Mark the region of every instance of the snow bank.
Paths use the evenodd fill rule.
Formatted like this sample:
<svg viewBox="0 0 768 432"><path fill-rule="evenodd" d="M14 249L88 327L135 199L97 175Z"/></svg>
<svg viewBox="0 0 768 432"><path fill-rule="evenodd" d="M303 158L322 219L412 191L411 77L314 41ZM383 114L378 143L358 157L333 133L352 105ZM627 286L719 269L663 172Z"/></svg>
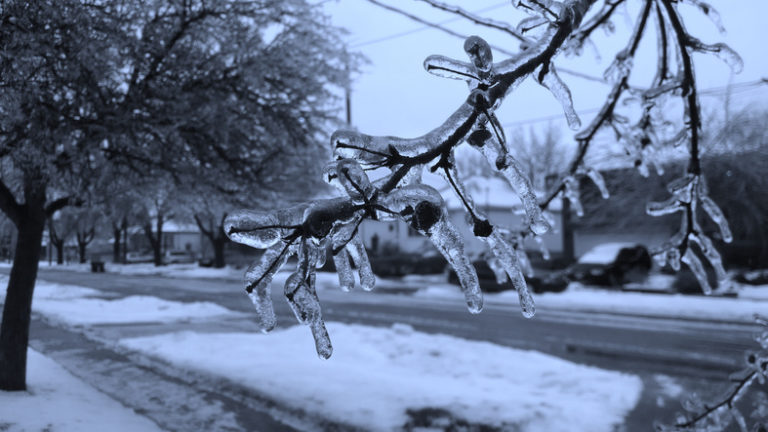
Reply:
<svg viewBox="0 0 768 432"><path fill-rule="evenodd" d="M23 431L45 431L68 432L97 431L125 432L140 431L147 432L162 431L156 424L89 386L72 375L52 360L31 349L28 352L28 392L0 392L0 430L12 432Z"/></svg>
<svg viewBox="0 0 768 432"><path fill-rule="evenodd" d="M641 380L635 376L579 365L537 352L517 350L484 342L470 341L450 336L420 333L401 323L389 329L329 322L328 328L337 349L328 361L318 360L314 353L314 344L308 328L296 326L267 335L240 333L205 334L185 332L121 340L123 346L160 357L178 366L224 377L255 389L284 404L340 422L378 431L399 430L409 421L407 409L438 408L450 411L454 416L471 422L531 431L580 430L611 431L637 403L642 387Z"/></svg>
<svg viewBox="0 0 768 432"><path fill-rule="evenodd" d="M106 273L122 274L127 275L140 275L173 277L190 278L216 278L241 279L245 269L236 269L232 267L227 267L219 269L206 267L200 267L197 263L181 264L171 264L158 267L151 263L119 264L108 262L104 264ZM74 263L59 265L49 265L47 261L41 261L39 264L41 269L80 272L90 272L91 268L89 263L84 264ZM0 263L0 266L6 267L11 265L4 263Z"/></svg>
<svg viewBox="0 0 768 432"><path fill-rule="evenodd" d="M586 287L573 282L563 293L552 293L534 294L537 311L545 313L547 309L602 313L629 314L663 318L673 318L740 322L754 324L753 316L757 313L768 314L768 287L746 288L740 291L738 298L708 297L701 295L663 294L626 292ZM414 295L422 298L459 300L464 298L457 286L443 283L429 285ZM515 290L492 294L485 294L486 305L507 305L518 309L518 296Z"/></svg>
<svg viewBox="0 0 768 432"><path fill-rule="evenodd" d="M132 296L115 300L107 300L88 298L77 298L65 300L54 300L36 299L33 303L33 311L40 313L71 324L103 324L186 321L220 317L225 315L238 316L244 315L212 303L204 302L183 303L165 300L149 296Z"/></svg>

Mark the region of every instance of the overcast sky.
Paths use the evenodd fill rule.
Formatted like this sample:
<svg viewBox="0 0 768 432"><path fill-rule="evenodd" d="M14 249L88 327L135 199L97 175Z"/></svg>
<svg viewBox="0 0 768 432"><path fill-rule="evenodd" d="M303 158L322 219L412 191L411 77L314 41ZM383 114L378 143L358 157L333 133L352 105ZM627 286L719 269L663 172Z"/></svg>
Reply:
<svg viewBox="0 0 768 432"><path fill-rule="evenodd" d="M364 0L333 0L324 4L334 23L349 30L347 38L352 48L363 53L369 60L355 80L352 95L352 123L363 132L380 135L419 136L440 124L467 97L467 86L462 82L437 77L425 72L422 65L424 59L430 54L442 54L466 61L462 47L463 41L376 6ZM720 34L712 23L691 6L681 5L689 32L708 43L726 42L744 58L744 68L741 74L731 76L729 67L712 56L696 55L695 60L699 89L720 88L730 83L747 83L768 76L768 33L765 22L768 11L768 0L708 0L720 13L728 33ZM599 77L617 51L625 45L630 25L634 22L640 2L636 0L629 0L630 7L619 9L615 19L617 31L609 37L599 30L595 39L600 57L589 47L581 58L573 59L561 55L555 64ZM501 120L509 128L532 124L537 127L548 122L532 120L561 115L560 106L546 90L529 80L506 99L498 113ZM581 117L584 124L593 116L589 110L600 106L606 94L608 86L561 74L572 90L576 109L587 112ZM509 0L474 0L454 3L491 18L517 23L523 16L512 7ZM459 33L480 35L493 44L516 51L518 44L510 36L457 19L444 25ZM651 26L637 59L633 78L651 79L655 70L655 30ZM429 21L440 22L453 19L454 15L448 14L415 0L381 0L407 10ZM737 89L733 94L734 104L760 103L768 98L768 85ZM702 97L703 105L713 110L722 105L723 97L722 92ZM495 60L506 58L503 54L495 53ZM564 121L554 120L555 124L565 125Z"/></svg>

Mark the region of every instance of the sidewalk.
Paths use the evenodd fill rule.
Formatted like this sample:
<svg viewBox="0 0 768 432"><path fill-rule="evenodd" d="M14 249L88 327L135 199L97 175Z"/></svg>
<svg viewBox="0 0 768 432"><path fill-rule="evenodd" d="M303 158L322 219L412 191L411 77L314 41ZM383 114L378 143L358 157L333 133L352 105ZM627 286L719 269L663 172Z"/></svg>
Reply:
<svg viewBox="0 0 768 432"><path fill-rule="evenodd" d="M266 431L322 430L330 427L340 431L347 430L341 425L331 425L327 420L314 418L279 405L248 388L207 376L176 368L155 358L124 349L107 340L102 340L92 331L80 332L67 329L59 325L53 325L44 318L37 316L32 323L30 347L55 361L79 379L140 414L150 419L165 431L231 431L235 430Z"/></svg>

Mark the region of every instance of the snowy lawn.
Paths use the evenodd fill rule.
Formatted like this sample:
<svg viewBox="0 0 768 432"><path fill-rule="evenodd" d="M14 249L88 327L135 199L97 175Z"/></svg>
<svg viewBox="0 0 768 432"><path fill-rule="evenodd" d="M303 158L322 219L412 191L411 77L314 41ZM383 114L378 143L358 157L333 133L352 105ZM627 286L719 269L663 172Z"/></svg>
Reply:
<svg viewBox="0 0 768 432"><path fill-rule="evenodd" d="M212 303L206 302L183 303L165 300L149 296L131 296L115 300L107 300L88 298L81 298L65 300L46 300L33 302L33 311L70 324L108 324L154 322L171 322L200 320L229 315L234 317L243 315Z"/></svg>
<svg viewBox="0 0 768 432"><path fill-rule="evenodd" d="M28 352L28 392L0 392L0 430L9 432L34 431L74 432L93 431L129 432L133 431L152 432L161 430L156 424L79 380L52 360L31 349Z"/></svg>
<svg viewBox="0 0 768 432"><path fill-rule="evenodd" d="M575 364L537 352L520 350L443 335L432 335L415 331L408 326L398 324L389 329L329 322L328 329L336 348L333 355L327 362L317 359L310 331L306 327L298 326L276 331L268 335L237 333L206 334L185 332L121 340L123 346L162 358L177 366L220 376L250 387L286 405L339 422L377 431L400 430L409 420L408 410L435 408L447 410L456 418L472 422L526 431L582 430L595 432L612 430L637 403L643 385L638 377Z"/></svg>
<svg viewBox="0 0 768 432"><path fill-rule="evenodd" d="M94 289L70 285L38 281L35 288L32 309L36 312L66 323L77 325L158 322L171 322L201 320L217 317L228 316L234 317L245 315L209 302L201 302L185 303L165 300L149 296L131 296L119 299L108 300L92 297L104 294ZM0 290L0 303L4 302L5 290ZM0 277L0 284L7 283L7 276Z"/></svg>
<svg viewBox="0 0 768 432"><path fill-rule="evenodd" d="M241 279L245 269L236 269L232 267L227 267L220 269L205 267L200 267L197 263L183 264L171 264L157 267L150 263L124 264L115 264L108 261L105 265L106 273L122 274L127 275L145 275L186 278ZM90 263L83 264L75 263L60 265L49 265L47 261L39 261L40 269L46 269L79 272L90 272L91 268ZM0 266L6 267L10 267L10 263L0 263Z"/></svg>

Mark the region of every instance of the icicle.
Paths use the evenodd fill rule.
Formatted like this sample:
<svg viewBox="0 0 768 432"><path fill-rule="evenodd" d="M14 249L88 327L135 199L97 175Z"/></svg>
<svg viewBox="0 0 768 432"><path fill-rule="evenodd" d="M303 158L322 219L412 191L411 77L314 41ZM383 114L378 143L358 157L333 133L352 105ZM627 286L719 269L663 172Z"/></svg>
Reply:
<svg viewBox="0 0 768 432"><path fill-rule="evenodd" d="M265 251L259 261L253 263L246 271L244 277L245 290L256 308L258 321L262 331L266 333L274 329L276 325L276 318L271 297L270 289L270 285L274 276L284 265L291 254L290 247L285 243L279 242Z"/></svg>
<svg viewBox="0 0 768 432"><path fill-rule="evenodd" d="M394 211L400 213L405 221L418 232L427 236L456 272L470 312L479 313L482 309L482 296L475 268L466 254L461 236L450 221L442 198L437 190L425 185L413 185L393 190L381 199L383 205Z"/></svg>
<svg viewBox="0 0 768 432"><path fill-rule="evenodd" d="M347 243L346 248L355 265L358 269L359 276L362 288L367 291L369 291L373 289L375 285L375 277L363 242L358 233L355 233L352 237L351 241Z"/></svg>
<svg viewBox="0 0 768 432"><path fill-rule="evenodd" d="M739 428L740 432L749 432L747 426L746 421L741 413L735 405L730 407L730 413Z"/></svg>
<svg viewBox="0 0 768 432"><path fill-rule="evenodd" d="M563 109L568 125L573 130L578 130L581 126L581 121L573 106L573 102L570 90L557 74L554 64L548 63L539 68L536 74L538 78L539 83L549 90L555 97L561 105Z"/></svg>
<svg viewBox="0 0 768 432"><path fill-rule="evenodd" d="M503 266L500 261L489 249L485 254L485 260L489 267L493 271L497 284L503 284L507 282L508 278Z"/></svg>
<svg viewBox="0 0 768 432"><path fill-rule="evenodd" d="M651 216L657 217L677 212L683 210L684 208L678 201L676 198L673 197L661 202L651 202L647 203L646 208L646 213Z"/></svg>
<svg viewBox="0 0 768 432"><path fill-rule="evenodd" d="M684 0L689 3L695 6L703 13L709 18L716 27L720 33L725 33L726 31L724 26L723 26L721 17L718 11L709 4L699 0Z"/></svg>
<svg viewBox="0 0 768 432"><path fill-rule="evenodd" d="M303 240L300 246L297 271L293 273L287 278L284 289L286 298L299 323L310 326L315 342L316 348L319 358L328 359L332 353L332 346L322 318L321 307L315 289L315 276L314 269L317 258L318 249L308 241Z"/></svg>
<svg viewBox="0 0 768 432"><path fill-rule="evenodd" d="M546 245L543 240L540 236L534 236L534 240L535 240L539 247L540 252L542 255L542 259L547 260L547 261L551 259L550 253Z"/></svg>
<svg viewBox="0 0 768 432"><path fill-rule="evenodd" d="M534 271L526 252L522 248L514 247L518 260L519 266L522 272L526 277L530 278L534 276Z"/></svg>
<svg viewBox="0 0 768 432"><path fill-rule="evenodd" d="M564 179L564 197L568 199L573 209L578 217L583 217L584 213L583 207L580 200L580 196L578 180L574 176L569 176Z"/></svg>
<svg viewBox="0 0 768 432"><path fill-rule="evenodd" d="M599 190L603 199L607 199L611 196L608 190L603 177L600 172L592 168L586 169L586 174L592 181Z"/></svg>
<svg viewBox="0 0 768 432"><path fill-rule="evenodd" d="M533 232L540 235L545 233L550 230L550 225L543 217L530 181L524 173L518 161L501 148L499 143L494 140L488 140L479 148L490 164L500 172L520 198L527 216L528 224Z"/></svg>
<svg viewBox="0 0 768 432"><path fill-rule="evenodd" d="M320 320L313 321L309 323L310 327L315 343L316 351L319 357L324 360L330 358L333 352L331 341L323 320L319 319Z"/></svg>
<svg viewBox="0 0 768 432"><path fill-rule="evenodd" d="M735 74L741 73L743 69L743 60L734 50L724 43L718 43L710 45L703 43L699 40L689 36L688 44L694 49L700 52L707 53L712 53L720 59L730 67L731 71Z"/></svg>
<svg viewBox="0 0 768 432"><path fill-rule="evenodd" d="M681 262L682 258L679 249L675 248L670 248L672 249L667 250L666 254L667 258L667 262L669 263L671 268L675 271L679 271L681 268Z"/></svg>
<svg viewBox="0 0 768 432"><path fill-rule="evenodd" d="M690 248L682 255L682 260L690 269L698 281L705 295L709 295L712 293L712 289L709 283L706 271L698 257L694 254Z"/></svg>
<svg viewBox="0 0 768 432"><path fill-rule="evenodd" d="M315 264L315 268L318 269L322 268L326 264L327 256L327 249L329 242L327 238L326 238L319 241L316 246L317 250L317 259Z"/></svg>
<svg viewBox="0 0 768 432"><path fill-rule="evenodd" d="M717 279L719 288L721 289L725 288L728 282L728 277L723 266L722 260L720 255L709 237L708 237L703 234L692 234L688 238L697 244L701 250L702 254L707 258L707 260L716 272Z"/></svg>
<svg viewBox="0 0 768 432"><path fill-rule="evenodd" d="M712 220L718 225L723 241L727 243L732 243L733 237L728 222L721 210L713 200L705 195L699 197L702 207Z"/></svg>
<svg viewBox="0 0 768 432"><path fill-rule="evenodd" d="M514 250L503 238L495 227L490 236L483 238L488 244L493 255L497 257L505 270L514 287L517 291L522 313L524 317L529 318L533 317L535 313L535 305L517 261L517 256Z"/></svg>
<svg viewBox="0 0 768 432"><path fill-rule="evenodd" d="M339 279L340 287L342 291L349 292L354 288L355 282L354 277L350 263L349 255L345 247L343 248L334 255L333 254L333 259Z"/></svg>
<svg viewBox="0 0 768 432"><path fill-rule="evenodd" d="M444 212L439 219L431 228L427 234L435 246L446 259L456 272L470 312L475 314L481 312L483 305L483 298L476 272L474 267L465 252L463 242L457 229L448 220L447 216Z"/></svg>
<svg viewBox="0 0 768 432"><path fill-rule="evenodd" d="M474 80L479 81L480 79L473 65L444 56L440 55L431 55L425 59L423 64L426 71L434 75L446 78L469 81Z"/></svg>

